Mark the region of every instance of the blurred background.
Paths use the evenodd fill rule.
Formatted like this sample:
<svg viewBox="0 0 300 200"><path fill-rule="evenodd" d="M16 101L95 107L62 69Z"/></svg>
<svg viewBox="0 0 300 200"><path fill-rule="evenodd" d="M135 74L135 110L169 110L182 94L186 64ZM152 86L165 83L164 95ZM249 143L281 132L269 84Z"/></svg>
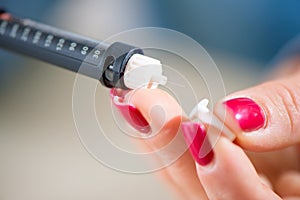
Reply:
<svg viewBox="0 0 300 200"><path fill-rule="evenodd" d="M72 90L76 74L58 68L45 63L0 49L0 200L35 199L135 199L175 199L171 192L152 174L133 175L115 171L102 165L91 157L81 144L76 132L72 114ZM51 0L29 0L25 1L15 0L0 0L0 6L21 17L25 17L101 40L122 31L138 27L152 26L168 28L182 32L199 42L206 49L218 66L223 78L227 93L259 83L272 67L271 62L283 47L300 33L300 2L296 0L283 1L279 0L249 0L245 1L231 0L216 0L204 1L190 0L184 1L162 0L97 0Z"/></svg>

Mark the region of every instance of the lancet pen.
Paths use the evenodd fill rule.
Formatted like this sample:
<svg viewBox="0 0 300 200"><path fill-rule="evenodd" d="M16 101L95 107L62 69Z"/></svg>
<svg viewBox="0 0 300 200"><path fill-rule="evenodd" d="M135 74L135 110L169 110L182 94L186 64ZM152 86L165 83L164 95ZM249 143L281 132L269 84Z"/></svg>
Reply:
<svg viewBox="0 0 300 200"><path fill-rule="evenodd" d="M27 19L18 18L7 12L3 9L0 9L0 47L32 57L81 74L97 79L106 87L114 87L126 89L134 89L143 85L148 84L152 87L166 83L167 79L162 73L162 66L159 60L145 56L142 49L125 43L117 42L110 44L95 40L46 25ZM147 73L142 72L144 71L137 68L147 68Z"/></svg>

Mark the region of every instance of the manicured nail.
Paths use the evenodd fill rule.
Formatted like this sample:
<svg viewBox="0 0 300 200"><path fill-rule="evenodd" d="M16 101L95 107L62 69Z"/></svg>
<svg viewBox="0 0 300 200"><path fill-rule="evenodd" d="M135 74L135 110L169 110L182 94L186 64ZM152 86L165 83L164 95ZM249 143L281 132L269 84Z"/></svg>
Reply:
<svg viewBox="0 0 300 200"><path fill-rule="evenodd" d="M125 102L120 102L119 99L123 97L114 98L118 96L116 96L116 93L113 89L110 94L111 94L113 104L126 121L134 128L140 132L145 133L150 133L150 131L151 129L149 124L138 109L132 105L124 103Z"/></svg>
<svg viewBox="0 0 300 200"><path fill-rule="evenodd" d="M195 161L199 164L203 166L207 165L212 162L214 155L213 149L212 148L208 139L204 125L198 123L190 122L183 122L181 126L184 137L191 153Z"/></svg>
<svg viewBox="0 0 300 200"><path fill-rule="evenodd" d="M234 118L238 123L241 129L246 132L250 132L255 131L261 128L265 125L265 115L263 109L256 103L251 99L247 98L243 97L245 98L237 98L225 101L224 104L229 112Z"/></svg>

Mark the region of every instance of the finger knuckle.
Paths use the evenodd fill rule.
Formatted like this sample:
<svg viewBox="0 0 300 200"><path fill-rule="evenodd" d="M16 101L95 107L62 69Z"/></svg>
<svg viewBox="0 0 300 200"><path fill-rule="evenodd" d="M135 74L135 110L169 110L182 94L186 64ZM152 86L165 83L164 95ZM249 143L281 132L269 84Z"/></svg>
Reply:
<svg viewBox="0 0 300 200"><path fill-rule="evenodd" d="M300 87L298 84L291 82L281 81L277 81L273 86L273 87L275 91L271 97L276 105L278 110L283 118L283 119L288 120L287 121L289 125L290 133L294 133L295 131L299 131L300 125Z"/></svg>

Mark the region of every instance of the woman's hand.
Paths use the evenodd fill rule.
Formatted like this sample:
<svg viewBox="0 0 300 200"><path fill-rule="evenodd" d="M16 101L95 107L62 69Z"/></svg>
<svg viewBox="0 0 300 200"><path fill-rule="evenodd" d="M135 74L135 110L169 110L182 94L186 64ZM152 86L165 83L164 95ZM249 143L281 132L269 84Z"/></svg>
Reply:
<svg viewBox="0 0 300 200"><path fill-rule="evenodd" d="M293 60L282 64L279 71L284 74L274 80L262 84L230 95L225 98L215 106L215 114L223 119L225 109L228 113L225 117L225 122L228 127L232 129L237 136L236 143L243 147L245 149L253 151L266 151L279 149L300 143L300 60Z"/></svg>
<svg viewBox="0 0 300 200"><path fill-rule="evenodd" d="M229 113L225 117L226 125L235 131L237 138L234 144L222 136L212 145L205 135L214 136L217 130L204 128L204 126L188 122L180 107L174 99L165 92L158 90L141 89L127 95L125 102L138 108L134 112L139 112L138 118L143 117L156 135L142 141L142 147L151 151L158 150L168 144L176 137L176 145L173 150L156 156L163 162L177 150L184 150L187 143L191 152L186 151L171 165L158 172L182 199L282 199L300 199L300 173L299 156L300 149L298 145L300 141L300 114L299 110L300 104L300 71L296 73L290 74L271 82L246 90L231 95L216 106L215 114L222 118L225 109ZM272 151L264 153L256 153L252 151ZM186 143L179 137L185 135ZM251 151L246 154L241 147ZM126 115L127 119L132 116L133 112ZM207 134L206 130L211 130Z"/></svg>

